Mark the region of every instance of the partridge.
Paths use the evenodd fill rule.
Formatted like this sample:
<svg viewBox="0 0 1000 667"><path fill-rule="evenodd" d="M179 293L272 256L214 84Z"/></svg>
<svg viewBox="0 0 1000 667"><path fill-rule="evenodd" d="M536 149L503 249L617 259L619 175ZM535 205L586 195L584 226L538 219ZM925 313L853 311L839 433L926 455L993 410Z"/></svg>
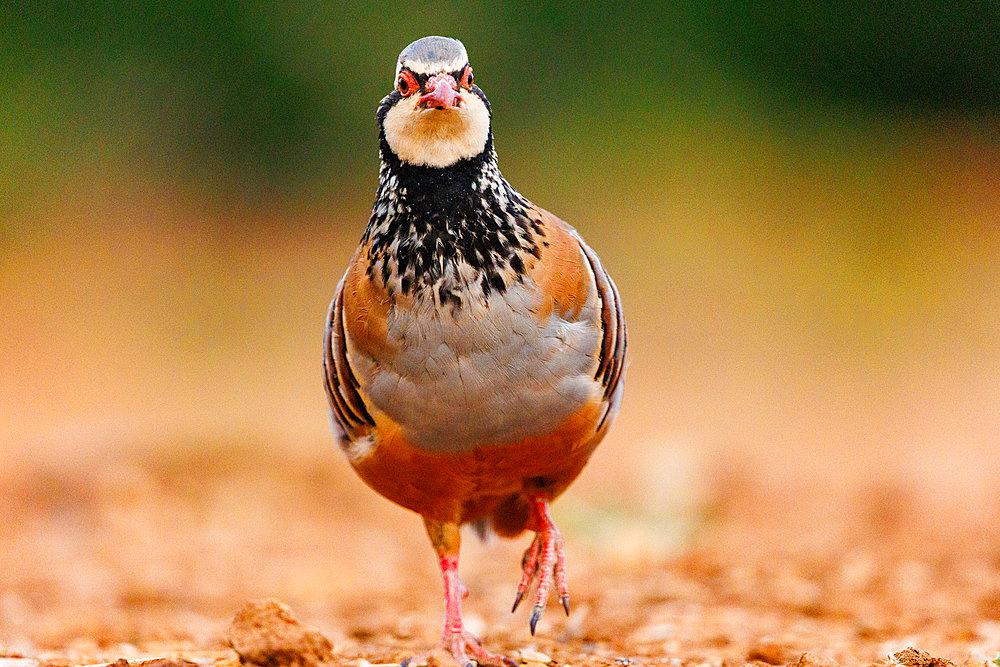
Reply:
<svg viewBox="0 0 1000 667"><path fill-rule="evenodd" d="M465 46L455 39L431 35L409 44L397 59L394 88L378 105L380 181L370 220L329 309L324 346L325 382L334 428L351 466L368 486L392 501L421 515L444 578L445 608L443 647L461 664L510 662L489 651L462 625L461 602L467 593L457 574L461 527L467 523L508 538L532 530L535 537L525 552L514 604L515 611L532 582L537 582L529 625L533 635L553 587L568 615L569 603L563 540L550 515L549 505L579 474L617 414L622 396L627 333L618 291L598 257L570 225L524 198L501 176L494 147L489 101L474 81Z"/></svg>

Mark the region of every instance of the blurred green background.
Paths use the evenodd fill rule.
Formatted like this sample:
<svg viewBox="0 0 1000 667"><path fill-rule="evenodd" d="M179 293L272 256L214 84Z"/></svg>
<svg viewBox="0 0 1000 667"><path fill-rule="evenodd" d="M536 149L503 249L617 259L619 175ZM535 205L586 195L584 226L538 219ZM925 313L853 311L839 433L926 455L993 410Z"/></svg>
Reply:
<svg viewBox="0 0 1000 667"><path fill-rule="evenodd" d="M493 107L496 142L505 174L525 195L576 225L603 256L622 288L634 336L629 398L608 450L636 455L671 443L694 450L800 451L807 460L818 451L875 466L892 452L926 444L932 451L984 445L1000 434L998 376L1000 33L999 3L637 3L621 8L602 3L93 3L4 3L0 11L0 223L4 419L17 442L73 442L65 434L120 432L142 439L225 429L309 436L328 444L318 362L324 310L365 222L377 181L375 107L391 86L396 55L409 41L430 33L462 38Z"/></svg>
<svg viewBox="0 0 1000 667"><path fill-rule="evenodd" d="M625 9L602 3L271 3L249 2L173 3L99 1L91 3L6 3L0 11L3 38L0 44L4 200L6 212L80 170L126 162L128 171L193 187L192 195L258 204L283 199L313 202L339 196L359 197L373 176L373 107L390 86L395 56L407 42L431 32L464 38L485 88L498 111L497 141L508 161L575 165L574 181L604 178L601 160L631 167L628 180L656 183L658 172L685 156L678 145L689 134L710 131L790 141L793 148L810 145L819 164L853 155L873 134L890 140L914 118L984 121L983 135L994 136L993 118L1000 105L1000 7L995 3L913 2L888 7L866 3L635 3Z"/></svg>

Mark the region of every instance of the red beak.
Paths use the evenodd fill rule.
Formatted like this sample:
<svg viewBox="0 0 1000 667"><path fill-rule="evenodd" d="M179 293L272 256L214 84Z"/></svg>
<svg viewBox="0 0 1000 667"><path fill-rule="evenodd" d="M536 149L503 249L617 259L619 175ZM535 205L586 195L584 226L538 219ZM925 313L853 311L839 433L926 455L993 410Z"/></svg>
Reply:
<svg viewBox="0 0 1000 667"><path fill-rule="evenodd" d="M426 93L419 98L418 104L423 105L427 108L446 109L459 106L462 100L461 96L458 92L458 85L453 76L442 73L430 77L425 86Z"/></svg>

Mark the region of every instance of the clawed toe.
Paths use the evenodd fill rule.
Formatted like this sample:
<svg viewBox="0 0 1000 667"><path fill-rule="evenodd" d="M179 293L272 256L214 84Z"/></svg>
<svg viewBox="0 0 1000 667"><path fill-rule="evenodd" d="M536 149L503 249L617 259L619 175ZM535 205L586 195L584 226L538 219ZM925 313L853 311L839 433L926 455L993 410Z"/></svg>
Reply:
<svg viewBox="0 0 1000 667"><path fill-rule="evenodd" d="M516 667L516 663L504 656L490 652L483 648L478 638L471 633L465 630L446 636L442 640L443 648L449 652L462 667L473 667L477 665L505 665L509 667Z"/></svg>
<svg viewBox="0 0 1000 667"><path fill-rule="evenodd" d="M531 635L535 635L536 626L544 612L544 607L540 604L536 604L532 611L529 621L529 624Z"/></svg>
<svg viewBox="0 0 1000 667"><path fill-rule="evenodd" d="M541 618L551 590L554 584L557 590L560 603L567 615L569 614L569 598L566 574L564 545L561 535L549 516L547 502L542 498L531 498L536 536L523 555L522 562L522 577L518 585L512 610L516 611L531 583L537 579L536 600L529 619L530 632L534 636L537 624Z"/></svg>

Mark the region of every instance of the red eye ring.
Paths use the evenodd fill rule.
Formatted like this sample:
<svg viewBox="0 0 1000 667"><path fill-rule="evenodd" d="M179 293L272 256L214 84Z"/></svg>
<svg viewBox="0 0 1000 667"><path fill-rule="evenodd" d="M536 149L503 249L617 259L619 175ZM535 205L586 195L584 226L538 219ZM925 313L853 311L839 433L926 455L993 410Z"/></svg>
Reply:
<svg viewBox="0 0 1000 667"><path fill-rule="evenodd" d="M466 66L461 78L460 85L464 88L471 90L473 83L473 72L471 66Z"/></svg>
<svg viewBox="0 0 1000 667"><path fill-rule="evenodd" d="M397 87L400 93L405 97L409 96L419 89L419 85L414 75L408 70L402 70L397 80Z"/></svg>

